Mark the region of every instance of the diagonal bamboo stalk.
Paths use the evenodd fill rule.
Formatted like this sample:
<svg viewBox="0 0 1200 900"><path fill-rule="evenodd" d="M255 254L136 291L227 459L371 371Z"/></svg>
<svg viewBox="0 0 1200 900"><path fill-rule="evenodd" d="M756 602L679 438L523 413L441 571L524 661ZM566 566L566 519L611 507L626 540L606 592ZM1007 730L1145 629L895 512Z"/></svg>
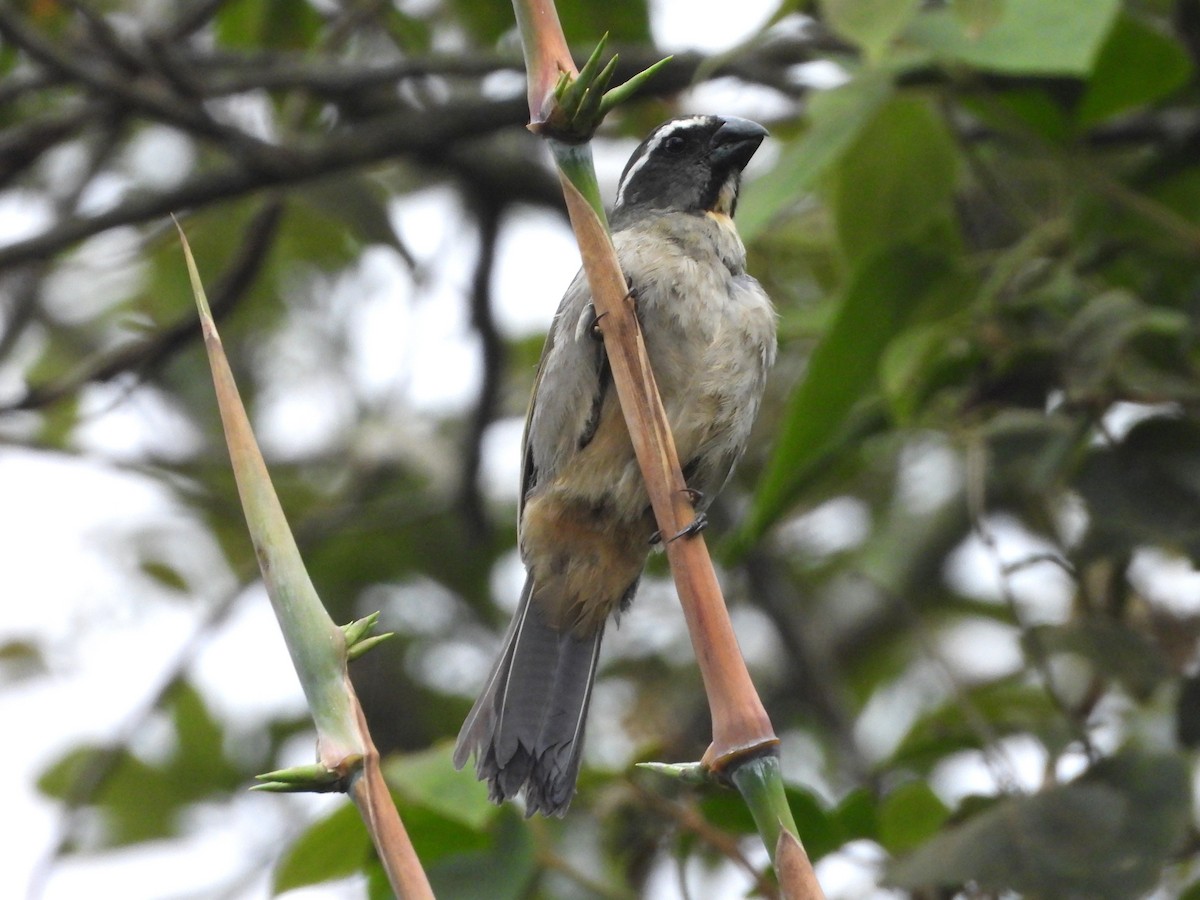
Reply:
<svg viewBox="0 0 1200 900"><path fill-rule="evenodd" d="M604 113L632 90L629 83L606 93L599 101L571 81L580 75L569 55L552 0L513 0L528 69L530 129L548 138L558 166L570 219L576 235L618 397L661 535L676 534L690 523L694 514L637 318L608 231L587 143ZM769 852L776 861L784 895L795 900L823 900L823 894L804 851L784 795L778 760L778 740L742 657L704 540L696 534L692 539L666 542L667 553L709 702L714 737L700 764L704 771L735 784L750 807ZM564 110L563 100L572 98L576 106ZM579 115L585 102L591 114ZM598 55L584 69L589 74Z"/></svg>
<svg viewBox="0 0 1200 900"><path fill-rule="evenodd" d="M565 175L561 179L571 222L577 237L621 405L661 534L676 534L690 522L694 514L639 325L609 234L586 200ZM703 537L697 534L690 539L666 542L666 549L710 705L714 740L702 760L709 769L719 773L734 759L775 746L779 743L743 660Z"/></svg>
<svg viewBox="0 0 1200 900"><path fill-rule="evenodd" d="M407 900L432 900L433 893L380 772L379 757L348 674L348 655L381 638L367 636L374 619L361 620L342 630L330 619L313 587L267 471L220 340L189 245L180 229L185 258L200 317L219 407L239 494L267 591L310 708L318 734L318 764L259 776L267 781L259 788L280 791L348 791L359 809L396 895Z"/></svg>

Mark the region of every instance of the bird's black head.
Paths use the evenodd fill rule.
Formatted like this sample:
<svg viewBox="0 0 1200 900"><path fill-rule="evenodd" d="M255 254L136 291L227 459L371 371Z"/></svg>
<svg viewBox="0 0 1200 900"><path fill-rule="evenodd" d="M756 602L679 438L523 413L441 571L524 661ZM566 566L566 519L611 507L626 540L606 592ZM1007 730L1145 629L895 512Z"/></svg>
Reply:
<svg viewBox="0 0 1200 900"><path fill-rule="evenodd" d="M736 203L741 173L767 134L766 129L756 123L736 117L694 116L670 120L659 126L635 151L622 174L613 213L614 226L631 213L654 210L702 213L710 211L732 216Z"/></svg>

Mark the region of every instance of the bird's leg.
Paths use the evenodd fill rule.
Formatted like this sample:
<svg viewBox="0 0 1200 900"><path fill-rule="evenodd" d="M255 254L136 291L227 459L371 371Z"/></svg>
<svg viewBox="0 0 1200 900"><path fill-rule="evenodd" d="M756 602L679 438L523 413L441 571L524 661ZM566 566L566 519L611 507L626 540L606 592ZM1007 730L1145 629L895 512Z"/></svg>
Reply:
<svg viewBox="0 0 1200 900"><path fill-rule="evenodd" d="M594 303L589 303L586 307L581 325L594 340L603 342L603 332L600 322L608 312L597 313ZM633 287L631 278L626 277L627 293L623 299L632 303L633 311L636 316L638 306L636 294Z"/></svg>
<svg viewBox="0 0 1200 900"><path fill-rule="evenodd" d="M695 515L694 520L666 541L670 543L681 538L698 534L708 526L708 517L703 511ZM693 507L700 503L704 497L703 492L692 488L685 488L681 491L687 494L692 503ZM652 546L662 543L662 536L660 531L656 530L652 535L649 542Z"/></svg>

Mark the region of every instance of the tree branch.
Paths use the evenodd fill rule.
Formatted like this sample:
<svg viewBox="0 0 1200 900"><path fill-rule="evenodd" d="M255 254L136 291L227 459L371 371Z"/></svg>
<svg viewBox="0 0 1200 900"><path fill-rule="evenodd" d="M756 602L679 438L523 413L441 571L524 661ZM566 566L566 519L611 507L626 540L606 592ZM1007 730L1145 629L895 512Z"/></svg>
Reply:
<svg viewBox="0 0 1200 900"><path fill-rule="evenodd" d="M459 503L468 527L476 540L485 541L491 531L479 485L483 438L487 428L495 418L503 374L505 355L504 344L497 330L492 310L491 280L494 267L502 208L492 201L483 198L478 202L479 248L470 297L471 325L480 339L483 365L483 378L476 405L468 423L463 445L463 461L460 472Z"/></svg>
<svg viewBox="0 0 1200 900"><path fill-rule="evenodd" d="M129 77L129 73L112 69L107 65L91 65L82 54L73 54L44 38L10 7L0 4L0 34L40 64L80 84L99 97L116 100L134 110L142 112L163 123L173 125L199 137L203 137L257 165L276 168L287 164L287 151L244 132L216 121L199 105L180 102L169 90L166 82L160 80L148 87Z"/></svg>
<svg viewBox="0 0 1200 900"><path fill-rule="evenodd" d="M94 216L66 218L35 237L0 248L0 269L47 257L72 244L113 227L145 223L182 210L195 208L273 187L303 183L327 175L405 155L423 157L445 152L446 146L471 137L477 137L522 121L523 104L519 100L503 102L478 101L434 109L428 112L390 116L364 123L351 132L339 132L312 146L291 152L289 166L256 171L235 165L195 174L174 190L136 195L124 203Z"/></svg>
<svg viewBox="0 0 1200 900"><path fill-rule="evenodd" d="M143 340L119 348L60 381L29 388L25 395L12 403L0 408L0 412L43 409L71 396L87 383L108 381L126 372L135 371L145 375L200 338L194 316L185 315L181 319ZM244 296L257 277L277 234L283 211L282 201L272 199L255 215L244 230L238 254L214 285L210 304L215 321L223 321Z"/></svg>

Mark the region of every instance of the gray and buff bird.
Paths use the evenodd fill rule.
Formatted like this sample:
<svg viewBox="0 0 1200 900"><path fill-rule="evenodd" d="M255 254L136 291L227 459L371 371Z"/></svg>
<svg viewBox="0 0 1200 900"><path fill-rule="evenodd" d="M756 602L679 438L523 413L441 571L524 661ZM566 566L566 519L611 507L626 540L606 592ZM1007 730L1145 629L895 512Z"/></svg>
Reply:
<svg viewBox="0 0 1200 900"><path fill-rule="evenodd" d="M474 751L478 778L489 782L491 799L498 803L524 790L526 814L563 815L571 802L580 765L588 707L606 621L630 604L656 533L648 498L614 389L586 280L581 271L565 293L545 345L525 425L518 543L528 576L499 657L459 734L454 760L460 769ZM637 313L686 481L695 499L697 525L745 449L776 349L775 311L759 283L745 271L745 250L732 222L743 170L768 132L758 124L735 117L693 116L664 122L637 149L624 169L611 218L614 246L636 302Z"/></svg>

